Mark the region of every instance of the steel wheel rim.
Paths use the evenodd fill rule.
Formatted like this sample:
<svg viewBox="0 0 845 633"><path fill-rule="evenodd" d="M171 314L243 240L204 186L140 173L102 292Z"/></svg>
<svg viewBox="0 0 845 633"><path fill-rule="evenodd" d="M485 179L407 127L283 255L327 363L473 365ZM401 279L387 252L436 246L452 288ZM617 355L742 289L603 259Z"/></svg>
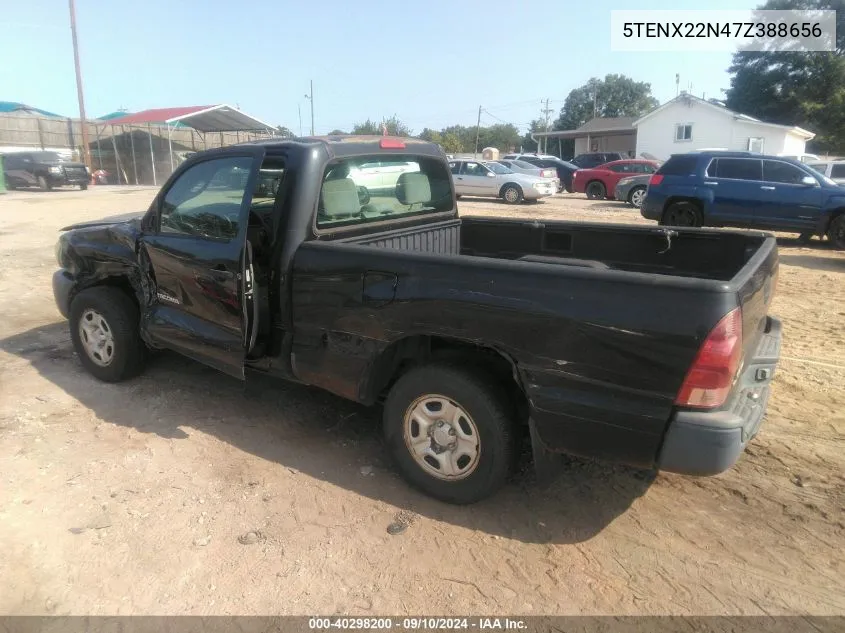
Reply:
<svg viewBox="0 0 845 633"><path fill-rule="evenodd" d="M452 399L438 394L426 394L416 399L407 409L403 422L403 434L406 447L415 463L431 476L444 481L455 481L464 479L472 474L477 468L481 452L480 439L477 426L463 407Z"/></svg>
<svg viewBox="0 0 845 633"><path fill-rule="evenodd" d="M105 367L111 364L114 358L115 348L114 338L112 330L105 318L98 312L92 309L86 309L79 320L79 335L82 346L89 359L98 366Z"/></svg>
<svg viewBox="0 0 845 633"><path fill-rule="evenodd" d="M631 195L631 201L634 206L638 208L642 205L643 199L646 192L642 189L636 189Z"/></svg>
<svg viewBox="0 0 845 633"><path fill-rule="evenodd" d="M507 202L516 202L518 199L518 192L515 188L509 187L505 192L504 196Z"/></svg>

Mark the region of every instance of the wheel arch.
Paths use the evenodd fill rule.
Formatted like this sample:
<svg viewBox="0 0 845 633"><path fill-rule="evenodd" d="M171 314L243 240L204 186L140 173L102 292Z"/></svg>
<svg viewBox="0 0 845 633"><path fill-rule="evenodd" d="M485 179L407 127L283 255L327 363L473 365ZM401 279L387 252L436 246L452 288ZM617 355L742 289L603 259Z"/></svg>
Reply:
<svg viewBox="0 0 845 633"><path fill-rule="evenodd" d="M511 186L518 188L520 192L524 195L524 189L518 182L508 181L501 186L498 195L500 198L504 196L505 189Z"/></svg>
<svg viewBox="0 0 845 633"><path fill-rule="evenodd" d="M516 412L520 419L527 421L529 404L516 361L512 356L492 346L479 344L458 338L426 335L411 335L390 343L372 362L359 387L359 400L365 404L372 404L382 399L398 379L413 367L430 362L443 361L452 361L479 373L491 376L507 391L510 401L515 404Z"/></svg>

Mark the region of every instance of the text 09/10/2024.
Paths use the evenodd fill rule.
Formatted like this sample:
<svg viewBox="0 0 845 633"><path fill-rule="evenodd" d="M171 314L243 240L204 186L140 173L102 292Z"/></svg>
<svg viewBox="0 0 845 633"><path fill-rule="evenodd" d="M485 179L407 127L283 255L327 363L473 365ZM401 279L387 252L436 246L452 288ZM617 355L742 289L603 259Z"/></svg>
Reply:
<svg viewBox="0 0 845 633"><path fill-rule="evenodd" d="M775 11L733 10L727 11L705 10L620 10L611 12L611 51L647 52L780 51L806 52L813 51L831 51L836 49L836 11Z"/></svg>

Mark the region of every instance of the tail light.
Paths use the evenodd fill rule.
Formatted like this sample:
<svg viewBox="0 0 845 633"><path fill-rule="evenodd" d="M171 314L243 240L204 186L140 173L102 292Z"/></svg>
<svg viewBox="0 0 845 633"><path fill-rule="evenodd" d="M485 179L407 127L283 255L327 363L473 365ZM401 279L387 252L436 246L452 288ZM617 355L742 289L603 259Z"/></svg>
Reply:
<svg viewBox="0 0 845 633"><path fill-rule="evenodd" d="M665 177L661 174L654 174L650 177L649 182L649 186L655 185L659 185Z"/></svg>
<svg viewBox="0 0 845 633"><path fill-rule="evenodd" d="M384 149L404 149L406 146L404 142L400 139L385 137L380 140L380 147Z"/></svg>
<svg viewBox="0 0 845 633"><path fill-rule="evenodd" d="M721 319L706 338L686 376L675 401L675 405L705 409L710 409L723 405L730 391L741 363L742 353L742 314L740 308L736 308Z"/></svg>

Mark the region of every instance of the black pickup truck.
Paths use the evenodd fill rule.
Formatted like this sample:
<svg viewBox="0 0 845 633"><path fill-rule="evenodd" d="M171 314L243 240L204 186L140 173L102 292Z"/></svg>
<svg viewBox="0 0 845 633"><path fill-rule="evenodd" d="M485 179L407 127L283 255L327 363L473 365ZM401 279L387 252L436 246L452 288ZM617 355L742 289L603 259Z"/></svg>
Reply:
<svg viewBox="0 0 845 633"><path fill-rule="evenodd" d="M53 287L58 308L69 321L73 345L86 370L103 381L121 381L141 372L148 349L170 348L241 379L253 370L318 387L366 405L382 403L385 440L405 478L440 500L469 504L501 487L515 462L519 437L530 436L536 463L548 465L556 452L693 475L712 475L731 467L760 426L780 349L781 323L767 314L776 283L778 256L775 239L766 233L459 217L449 167L439 146L412 139L346 136L258 142L198 153L175 170L144 216L129 222L70 226L59 238Z"/></svg>

